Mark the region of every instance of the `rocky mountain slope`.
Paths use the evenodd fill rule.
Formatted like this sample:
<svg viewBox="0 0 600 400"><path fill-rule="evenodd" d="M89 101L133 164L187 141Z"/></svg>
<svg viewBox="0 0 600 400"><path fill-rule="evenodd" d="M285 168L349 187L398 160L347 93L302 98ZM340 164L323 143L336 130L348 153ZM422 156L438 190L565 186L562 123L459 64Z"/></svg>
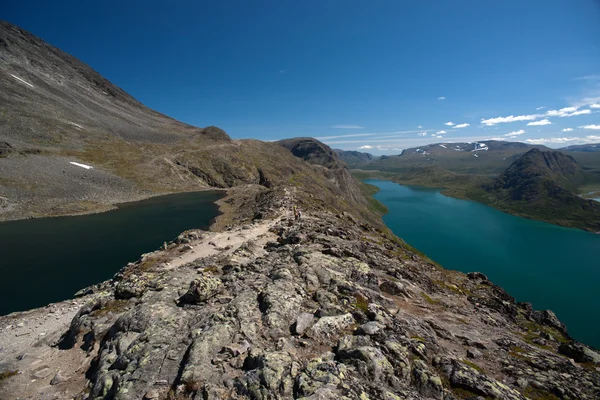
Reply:
<svg viewBox="0 0 600 400"><path fill-rule="evenodd" d="M214 127L198 128L179 122L146 107L81 62L22 29L3 21L0 25L0 220L101 211L111 208L115 203L135 200L159 194L215 188L228 188L244 184L257 184L266 188L278 184L305 185L316 197L337 193L322 201L341 210L349 204L338 204L342 194L352 197L363 204L368 203L351 192L352 188L335 180L350 177L341 173L333 178L323 168L309 165L278 144L249 140L233 140L223 131Z"/></svg>
<svg viewBox="0 0 600 400"><path fill-rule="evenodd" d="M166 246L127 266L111 280L81 291L78 299L0 318L0 398L41 399L71 398L84 399L410 399L596 399L600 394L600 353L570 339L565 328L550 311L534 311L528 303L518 303L480 273L465 274L444 270L398 239L348 213L337 214L326 211L308 211L300 222L293 221L291 208L302 188L269 189L261 204L250 203L265 213L265 219L212 232L188 231Z"/></svg>
<svg viewBox="0 0 600 400"><path fill-rule="evenodd" d="M600 232L600 203L582 198L573 193L571 189L580 185L585 179L584 172L574 158L557 151L543 152L534 148L514 162L505 172L491 182L481 186L483 190L475 189L469 192L470 197L505 211L515 214L538 219L566 226L581 228L596 232Z"/></svg>

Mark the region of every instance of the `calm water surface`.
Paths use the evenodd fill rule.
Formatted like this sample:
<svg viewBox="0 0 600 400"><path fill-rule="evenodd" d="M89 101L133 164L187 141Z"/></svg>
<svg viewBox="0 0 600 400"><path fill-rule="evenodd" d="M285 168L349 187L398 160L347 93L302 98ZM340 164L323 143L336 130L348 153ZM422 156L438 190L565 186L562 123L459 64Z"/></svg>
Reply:
<svg viewBox="0 0 600 400"><path fill-rule="evenodd" d="M223 195L219 192L198 192L161 196L134 203L121 204L117 210L99 214L69 217L48 218L0 223L0 315L41 306L72 297L75 292L87 286L109 279L128 262L137 260L142 253L155 250L165 241L170 241L184 230L193 228L206 229L218 214L218 209L214 202Z"/></svg>
<svg viewBox="0 0 600 400"><path fill-rule="evenodd" d="M519 301L530 301L536 309L552 309L567 327L572 337L600 349L600 235L512 216L478 203L444 196L436 189L399 185L389 181L367 180L380 188L375 198L387 206L390 212L383 218L388 227L397 235L445 267L465 272L476 271L483 272L495 283L501 286Z"/></svg>

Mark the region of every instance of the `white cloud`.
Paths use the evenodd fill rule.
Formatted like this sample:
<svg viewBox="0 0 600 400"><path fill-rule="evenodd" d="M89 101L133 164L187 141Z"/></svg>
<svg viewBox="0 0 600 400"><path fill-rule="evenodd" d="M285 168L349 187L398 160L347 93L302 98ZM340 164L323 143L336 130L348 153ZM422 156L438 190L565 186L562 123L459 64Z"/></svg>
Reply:
<svg viewBox="0 0 600 400"><path fill-rule="evenodd" d="M453 128L464 128L470 126L470 124L466 123L462 123L464 124L459 124L454 126Z"/></svg>
<svg viewBox="0 0 600 400"><path fill-rule="evenodd" d="M418 134L418 135L423 137L428 135L427 134L426 132L421 132L419 133Z"/></svg>
<svg viewBox="0 0 600 400"><path fill-rule="evenodd" d="M501 117L486 119L482 119L481 123L488 126L492 126L501 123L508 123L522 121L531 121L536 119L540 117L540 114L534 114L530 115L525 115L517 116L511 115L507 117Z"/></svg>
<svg viewBox="0 0 600 400"><path fill-rule="evenodd" d="M339 124L341 125L336 125L332 126L332 128L339 129L363 129L364 127L359 125L345 124Z"/></svg>
<svg viewBox="0 0 600 400"><path fill-rule="evenodd" d="M515 131L508 133L503 136L507 137L516 137L525 133L526 133L525 130L518 130L520 131Z"/></svg>
<svg viewBox="0 0 600 400"><path fill-rule="evenodd" d="M444 125L451 126L453 126L456 125L452 122L446 122Z"/></svg>
<svg viewBox="0 0 600 400"><path fill-rule="evenodd" d="M422 129L423 128L420 124L418 127L418 129Z"/></svg>
<svg viewBox="0 0 600 400"><path fill-rule="evenodd" d="M439 134L438 135L446 134L447 132L443 130L441 130L435 133Z"/></svg>
<svg viewBox="0 0 600 400"><path fill-rule="evenodd" d="M583 126L578 127L580 128L590 130L600 130L600 125L587 125Z"/></svg>
<svg viewBox="0 0 600 400"><path fill-rule="evenodd" d="M542 119L542 120L531 122L526 125L529 126L540 126L549 125L553 123L547 119Z"/></svg>
<svg viewBox="0 0 600 400"><path fill-rule="evenodd" d="M542 106L541 107L537 107L536 110L541 110L546 108L548 107Z"/></svg>
<svg viewBox="0 0 600 400"><path fill-rule="evenodd" d="M552 117L568 117L580 115L590 114L592 110L586 109L582 110L578 110L579 107L566 107L559 110L550 110L546 112L545 116Z"/></svg>
<svg viewBox="0 0 600 400"><path fill-rule="evenodd" d="M435 135L435 134L431 136L434 138L439 139L443 139L443 136L441 135Z"/></svg>
<svg viewBox="0 0 600 400"><path fill-rule="evenodd" d="M447 98L443 96L440 97L438 97L438 100L444 100Z"/></svg>
<svg viewBox="0 0 600 400"><path fill-rule="evenodd" d="M357 148L360 149L371 149L374 147L369 145L364 145Z"/></svg>
<svg viewBox="0 0 600 400"><path fill-rule="evenodd" d="M565 128L561 130L563 131L561 132L570 132L574 130L571 128Z"/></svg>
<svg viewBox="0 0 600 400"><path fill-rule="evenodd" d="M600 104L596 103L594 103L590 105L590 108L595 109L600 109Z"/></svg>

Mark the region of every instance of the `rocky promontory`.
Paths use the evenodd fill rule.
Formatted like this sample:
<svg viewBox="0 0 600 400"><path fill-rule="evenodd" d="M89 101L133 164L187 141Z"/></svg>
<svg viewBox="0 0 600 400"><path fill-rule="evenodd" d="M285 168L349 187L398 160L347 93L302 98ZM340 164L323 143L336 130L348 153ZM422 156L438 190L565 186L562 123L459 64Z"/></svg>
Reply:
<svg viewBox="0 0 600 400"><path fill-rule="evenodd" d="M563 325L551 311L534 311L528 303L519 303L480 273L464 274L443 269L394 236L346 212L307 211L300 221L295 221L290 207L297 203L294 188L284 188L258 206L265 210L264 218L208 232L189 230L165 246L122 269L113 279L81 291L76 299L42 309L0 317L0 399L391 399L594 399L600 396L599 353L571 339Z"/></svg>

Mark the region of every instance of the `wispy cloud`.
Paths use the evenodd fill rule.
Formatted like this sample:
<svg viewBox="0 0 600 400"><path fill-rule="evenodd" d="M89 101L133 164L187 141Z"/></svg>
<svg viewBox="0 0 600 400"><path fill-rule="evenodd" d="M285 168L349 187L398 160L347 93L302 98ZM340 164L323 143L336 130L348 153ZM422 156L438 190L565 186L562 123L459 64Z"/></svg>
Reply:
<svg viewBox="0 0 600 400"><path fill-rule="evenodd" d="M543 120L535 121L527 123L527 126L540 126L549 125L553 123L547 119L541 119Z"/></svg>
<svg viewBox="0 0 600 400"><path fill-rule="evenodd" d="M510 132L504 135L506 137L513 137L513 138L523 134L526 133L525 130L520 130L516 131Z"/></svg>
<svg viewBox="0 0 600 400"><path fill-rule="evenodd" d="M539 110L537 111L548 108L544 106L539 106L541 107L537 107L536 110Z"/></svg>
<svg viewBox="0 0 600 400"><path fill-rule="evenodd" d="M360 149L371 149L374 147L369 145L364 145L357 148Z"/></svg>
<svg viewBox="0 0 600 400"><path fill-rule="evenodd" d="M422 129L423 128L420 124L418 127L418 129Z"/></svg>
<svg viewBox="0 0 600 400"><path fill-rule="evenodd" d="M589 75L576 78L574 79L578 80L582 80L593 81L600 80L600 74L595 74L597 75Z"/></svg>
<svg viewBox="0 0 600 400"><path fill-rule="evenodd" d="M593 130L600 130L600 125L585 125L583 126L578 127L582 129Z"/></svg>
<svg viewBox="0 0 600 400"><path fill-rule="evenodd" d="M315 139L320 140L326 140L342 138L353 137L357 137L372 136L377 135L374 133L363 133L359 134L351 134L343 135L329 136L315 137Z"/></svg>
<svg viewBox="0 0 600 400"><path fill-rule="evenodd" d="M462 123L464 124L459 124L452 127L456 129L459 128L457 129L464 128L470 126L470 124L466 123Z"/></svg>
<svg viewBox="0 0 600 400"><path fill-rule="evenodd" d="M554 137L546 138L528 139L524 141L531 144L567 144L565 143L577 144L596 143L600 141L600 136L591 135L584 137Z"/></svg>
<svg viewBox="0 0 600 400"><path fill-rule="evenodd" d="M439 100L444 100L447 98L443 96L436 98Z"/></svg>
<svg viewBox="0 0 600 400"><path fill-rule="evenodd" d="M561 132L570 132L574 130L571 128L565 128L561 130L563 131Z"/></svg>
<svg viewBox="0 0 600 400"><path fill-rule="evenodd" d="M440 135L448 133L446 131L442 130L439 131L435 133L439 135Z"/></svg>
<svg viewBox="0 0 600 400"><path fill-rule="evenodd" d="M454 126L455 124L454 123L449 121L450 122L446 122L444 125L450 126Z"/></svg>
<svg viewBox="0 0 600 400"><path fill-rule="evenodd" d="M364 129L364 127L359 125L349 124L338 124L340 125L336 125L332 126L332 128L339 129Z"/></svg>
<svg viewBox="0 0 600 400"><path fill-rule="evenodd" d="M524 115L516 116L512 115L505 117L501 117L486 119L481 120L482 124L488 126L493 126L500 123L507 123L523 121L532 121L540 117L540 114L532 114L530 115Z"/></svg>
<svg viewBox="0 0 600 400"><path fill-rule="evenodd" d="M546 112L545 116L552 117L568 117L580 115L591 114L591 110L587 109L582 110L578 110L579 107L567 107L557 110L550 110Z"/></svg>
<svg viewBox="0 0 600 400"><path fill-rule="evenodd" d="M595 109L600 109L600 104L596 103L594 103L590 105L590 108Z"/></svg>
<svg viewBox="0 0 600 400"><path fill-rule="evenodd" d="M586 97L572 102L573 105L579 108L579 107L590 106L594 104L600 103L600 97L598 94L600 90L600 88L597 90L595 90L591 97Z"/></svg>
<svg viewBox="0 0 600 400"><path fill-rule="evenodd" d="M427 136L427 133L425 132L422 132L418 133L418 136L423 136L421 137Z"/></svg>

